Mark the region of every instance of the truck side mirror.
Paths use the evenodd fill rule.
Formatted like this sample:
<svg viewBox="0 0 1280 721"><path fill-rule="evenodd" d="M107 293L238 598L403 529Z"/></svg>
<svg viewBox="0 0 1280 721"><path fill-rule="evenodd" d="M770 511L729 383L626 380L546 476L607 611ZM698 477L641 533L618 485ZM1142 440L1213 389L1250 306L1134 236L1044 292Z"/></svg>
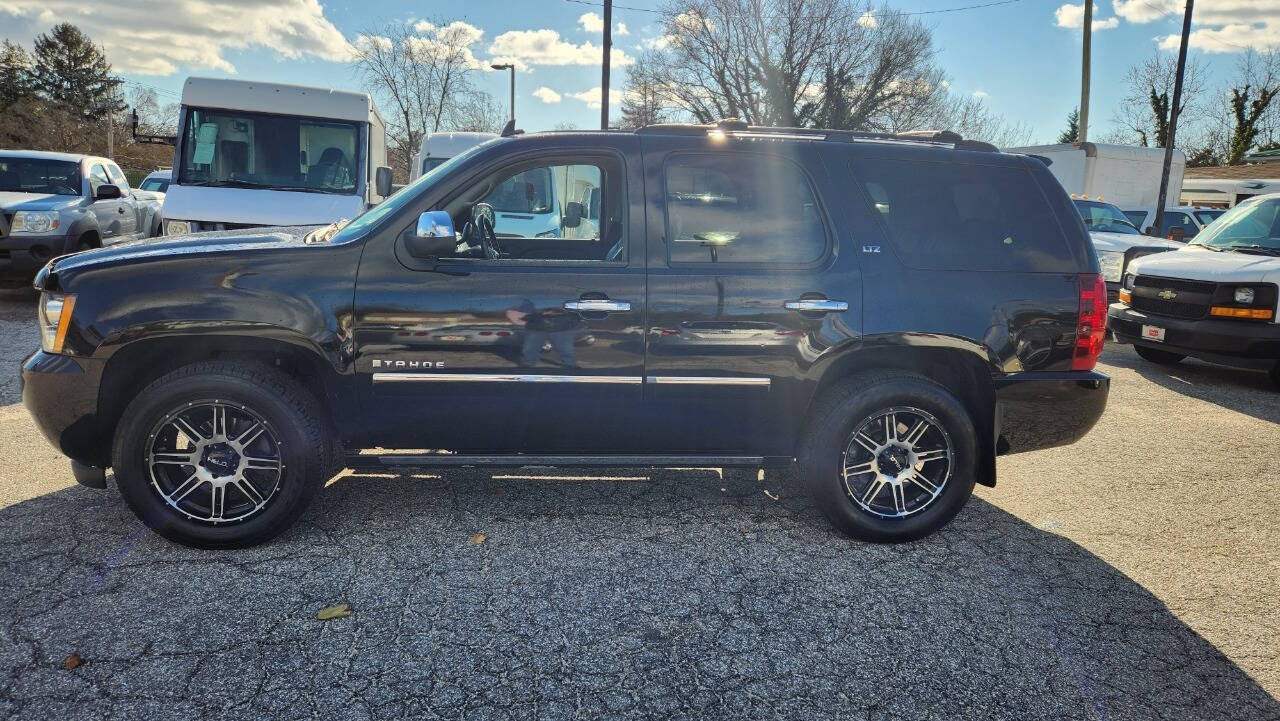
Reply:
<svg viewBox="0 0 1280 721"><path fill-rule="evenodd" d="M405 248L410 256L420 259L433 259L453 255L457 241L451 217L444 211L426 211L419 215L413 234L405 234Z"/></svg>
<svg viewBox="0 0 1280 721"><path fill-rule="evenodd" d="M118 199L122 197L122 192L118 185L111 184L100 184L94 194L94 200L101 200Z"/></svg>
<svg viewBox="0 0 1280 721"><path fill-rule="evenodd" d="M379 166L375 172L375 188L377 195L385 198L392 194L392 168L385 166Z"/></svg>
<svg viewBox="0 0 1280 721"><path fill-rule="evenodd" d="M574 201L570 201L566 203L564 216L562 220L564 228L576 228L580 225L583 214L583 204Z"/></svg>

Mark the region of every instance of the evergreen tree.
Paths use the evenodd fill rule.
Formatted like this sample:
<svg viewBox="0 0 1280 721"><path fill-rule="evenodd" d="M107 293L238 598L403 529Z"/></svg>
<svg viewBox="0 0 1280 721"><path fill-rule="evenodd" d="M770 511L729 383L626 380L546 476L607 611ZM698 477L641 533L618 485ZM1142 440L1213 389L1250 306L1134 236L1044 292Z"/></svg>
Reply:
<svg viewBox="0 0 1280 721"><path fill-rule="evenodd" d="M1231 105L1234 118L1234 126L1231 134L1228 148L1227 165L1240 165L1256 141L1258 133L1258 122L1276 95L1280 91L1280 87L1268 88L1261 88L1257 98L1249 102L1250 85L1246 83L1242 89L1232 89Z"/></svg>
<svg viewBox="0 0 1280 721"><path fill-rule="evenodd" d="M1057 142L1063 144L1076 142L1079 138L1079 108L1074 108L1067 117L1067 127L1060 135Z"/></svg>
<svg viewBox="0 0 1280 721"><path fill-rule="evenodd" d="M31 59L24 48L6 39L0 47L0 109L8 108L18 102L28 100L33 94L31 75Z"/></svg>
<svg viewBox="0 0 1280 721"><path fill-rule="evenodd" d="M50 33L42 34L35 39L32 77L34 88L43 98L71 113L97 116L110 110L120 111L124 106L114 93L118 80L111 75L111 67L101 49L94 45L86 35L73 25L63 22L53 28Z"/></svg>

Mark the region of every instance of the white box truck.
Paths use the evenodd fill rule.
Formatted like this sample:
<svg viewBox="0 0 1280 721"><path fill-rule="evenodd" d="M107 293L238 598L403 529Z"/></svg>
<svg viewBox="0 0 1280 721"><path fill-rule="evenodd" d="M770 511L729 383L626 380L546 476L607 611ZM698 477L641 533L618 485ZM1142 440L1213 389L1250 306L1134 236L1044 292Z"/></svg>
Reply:
<svg viewBox="0 0 1280 721"><path fill-rule="evenodd" d="M385 125L368 94L302 86L238 80L191 77L184 85L172 177L164 203L165 235L272 225L318 225L355 217L391 193L391 170L387 165Z"/></svg>
<svg viewBox="0 0 1280 721"><path fill-rule="evenodd" d="M1157 205L1164 153L1164 149L1085 142L1006 148L1005 151L1045 157L1051 161L1049 169L1067 192L1077 196L1103 200L1123 208L1137 208ZM1172 156L1165 206L1178 206L1185 168L1185 154L1175 148Z"/></svg>

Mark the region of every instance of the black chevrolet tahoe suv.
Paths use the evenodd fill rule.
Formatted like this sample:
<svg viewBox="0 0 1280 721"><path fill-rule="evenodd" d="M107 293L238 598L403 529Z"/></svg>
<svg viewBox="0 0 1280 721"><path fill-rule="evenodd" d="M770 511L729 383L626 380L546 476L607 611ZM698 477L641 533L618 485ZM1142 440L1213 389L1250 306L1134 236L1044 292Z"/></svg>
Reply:
<svg viewBox="0 0 1280 721"><path fill-rule="evenodd" d="M340 468L448 466L796 466L821 511L844 533L878 542L914 539L935 531L959 513L976 483L995 484L997 455L1071 444L1090 430L1104 409L1110 380L1093 370L1105 336L1106 295L1089 237L1067 194L1039 161L945 132L889 135L756 127L727 120L714 125L664 125L638 130L517 135L495 139L453 158L346 225L201 234L82 252L54 260L38 274L42 347L23 363L23 401L48 439L70 458L78 481L101 488L109 466L126 502L144 523L172 540L204 548L258 544L289 526Z"/></svg>

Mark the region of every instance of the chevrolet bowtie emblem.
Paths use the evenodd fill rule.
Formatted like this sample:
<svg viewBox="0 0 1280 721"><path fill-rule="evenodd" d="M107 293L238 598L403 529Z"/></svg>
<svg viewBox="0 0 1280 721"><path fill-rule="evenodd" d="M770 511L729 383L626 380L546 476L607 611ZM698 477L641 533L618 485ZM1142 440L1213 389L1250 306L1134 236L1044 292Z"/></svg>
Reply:
<svg viewBox="0 0 1280 721"><path fill-rule="evenodd" d="M1172 290L1166 289L1161 291L1157 294L1159 298L1164 299L1162 300L1170 301L1177 297L1177 293Z"/></svg>

